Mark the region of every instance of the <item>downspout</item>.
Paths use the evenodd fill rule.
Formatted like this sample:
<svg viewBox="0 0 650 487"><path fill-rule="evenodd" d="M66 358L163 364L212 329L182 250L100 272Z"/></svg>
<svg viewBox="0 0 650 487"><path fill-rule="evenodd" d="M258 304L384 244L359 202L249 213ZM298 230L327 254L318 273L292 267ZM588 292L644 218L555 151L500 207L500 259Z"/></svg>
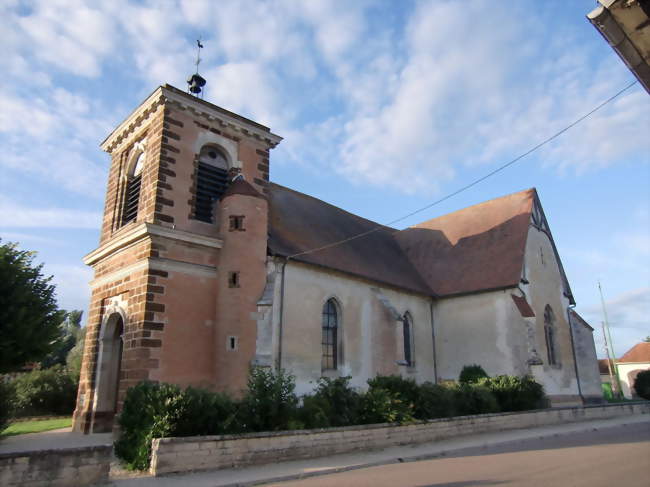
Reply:
<svg viewBox="0 0 650 487"><path fill-rule="evenodd" d="M281 288L280 295L280 313L278 331L278 357L276 365L277 370L282 370L282 353L283 331L283 323L284 301L285 279L285 269L290 257L285 257L285 260L282 266Z"/></svg>
<svg viewBox="0 0 650 487"><path fill-rule="evenodd" d="M433 297L430 301L430 315L431 323L432 343L434 374L434 384L438 384L437 364L436 357L436 346L435 329L434 324L433 301Z"/></svg>
<svg viewBox="0 0 650 487"><path fill-rule="evenodd" d="M574 366L578 388L578 393L584 406L585 400L582 392L579 374L578 368L577 357L575 348L573 328L571 319L570 314L570 310L574 309L576 305L571 303L567 308L567 318L570 331L570 335L572 351L573 358L574 362Z"/></svg>

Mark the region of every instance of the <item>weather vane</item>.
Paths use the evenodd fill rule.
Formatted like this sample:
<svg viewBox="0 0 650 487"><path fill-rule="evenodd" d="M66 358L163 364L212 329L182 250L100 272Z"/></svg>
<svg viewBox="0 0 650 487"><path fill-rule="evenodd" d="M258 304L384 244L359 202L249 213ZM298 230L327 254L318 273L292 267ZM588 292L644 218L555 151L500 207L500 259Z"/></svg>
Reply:
<svg viewBox="0 0 650 487"><path fill-rule="evenodd" d="M202 98L202 89L206 83L205 79L199 75L199 65L201 61L200 54L201 49L204 47L200 38L196 41L197 43L197 55L195 64L196 66L196 73L187 78L188 87L188 91L192 93L196 96Z"/></svg>

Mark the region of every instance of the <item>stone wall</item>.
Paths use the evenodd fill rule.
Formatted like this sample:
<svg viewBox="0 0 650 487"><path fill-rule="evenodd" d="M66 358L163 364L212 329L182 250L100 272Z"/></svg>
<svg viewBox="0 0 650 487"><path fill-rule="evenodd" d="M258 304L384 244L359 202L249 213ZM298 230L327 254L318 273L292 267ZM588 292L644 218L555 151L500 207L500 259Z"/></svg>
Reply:
<svg viewBox="0 0 650 487"><path fill-rule="evenodd" d="M491 414L425 421L407 425L385 424L324 429L238 435L153 439L151 473L155 475L196 470L218 469L325 456L359 450L366 450L404 444L414 444L473 434L609 418L637 414L650 414L650 402L541 410L518 413Z"/></svg>
<svg viewBox="0 0 650 487"><path fill-rule="evenodd" d="M99 446L9 453L0 453L0 485L9 487L14 486L34 487L49 486L53 487L62 486L83 486L108 481L111 458L112 445Z"/></svg>

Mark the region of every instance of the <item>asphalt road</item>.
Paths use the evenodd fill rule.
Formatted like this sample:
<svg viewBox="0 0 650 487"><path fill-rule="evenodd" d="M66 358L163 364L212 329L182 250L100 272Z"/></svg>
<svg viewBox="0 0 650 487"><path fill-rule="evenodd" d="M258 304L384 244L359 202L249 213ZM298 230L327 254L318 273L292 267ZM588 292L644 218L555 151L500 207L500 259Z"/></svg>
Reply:
<svg viewBox="0 0 650 487"><path fill-rule="evenodd" d="M267 486L299 487L345 487L349 486L390 487L465 487L476 486L613 487L650 487L650 423L646 422L545 438L529 439L488 447L475 447L457 451L452 454L434 459L379 466L295 481L267 484Z"/></svg>

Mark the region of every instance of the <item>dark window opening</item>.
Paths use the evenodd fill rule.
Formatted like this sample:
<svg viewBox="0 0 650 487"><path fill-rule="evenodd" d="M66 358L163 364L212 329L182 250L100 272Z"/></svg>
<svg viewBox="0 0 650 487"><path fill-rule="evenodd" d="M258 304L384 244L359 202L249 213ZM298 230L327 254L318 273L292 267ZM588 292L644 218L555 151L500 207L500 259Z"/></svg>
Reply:
<svg viewBox="0 0 650 487"><path fill-rule="evenodd" d="M411 323L410 316L406 314L403 320L403 331L404 353L404 359L408 367L413 365L412 349L411 334L412 336Z"/></svg>
<svg viewBox="0 0 650 487"><path fill-rule="evenodd" d="M139 175L130 177L127 186L125 196L124 208L122 222L123 225L135 220L137 216L141 184L141 174L137 174Z"/></svg>
<svg viewBox="0 0 650 487"><path fill-rule="evenodd" d="M229 217L229 231L245 231L244 224L244 216L234 216L234 215Z"/></svg>
<svg viewBox="0 0 650 487"><path fill-rule="evenodd" d="M239 339L235 336L229 336L227 342L227 348L229 351L233 351L237 350L238 340Z"/></svg>
<svg viewBox="0 0 650 487"><path fill-rule="evenodd" d="M322 370L333 370L337 369L338 355L338 338L337 334L338 328L338 315L336 305L333 299L329 299L324 305L322 313Z"/></svg>
<svg viewBox="0 0 650 487"><path fill-rule="evenodd" d="M207 223L213 223L213 208L214 204L226 190L228 183L228 174L226 170L199 161L197 171L196 194L194 218Z"/></svg>
<svg viewBox="0 0 650 487"><path fill-rule="evenodd" d="M239 288L240 286L240 279L239 272L229 272L228 281L229 287L232 288Z"/></svg>
<svg viewBox="0 0 650 487"><path fill-rule="evenodd" d="M556 344L555 319L554 314L549 305L547 305L544 314L544 321L545 339L547 350L548 365L558 365L559 363Z"/></svg>

